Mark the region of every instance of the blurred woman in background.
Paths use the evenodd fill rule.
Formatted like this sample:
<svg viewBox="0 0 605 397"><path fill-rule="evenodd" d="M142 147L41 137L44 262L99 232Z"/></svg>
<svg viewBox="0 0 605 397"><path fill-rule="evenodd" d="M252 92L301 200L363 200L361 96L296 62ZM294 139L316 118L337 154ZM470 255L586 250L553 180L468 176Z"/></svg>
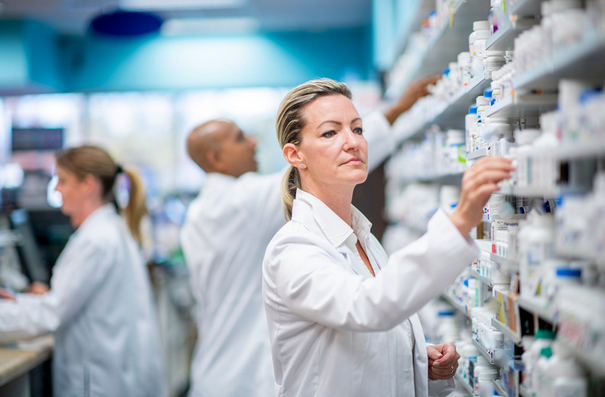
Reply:
<svg viewBox="0 0 605 397"><path fill-rule="evenodd" d="M0 342L11 342L54 332L53 375L53 395L58 396L166 396L159 336L149 279L139 245L141 241L140 220L146 212L144 186L136 171L118 166L105 150L94 146L82 146L59 152L56 156L58 183L56 189L62 196L62 212L69 217L76 230L69 240L54 267L48 292L38 287L34 290L43 294L17 294L13 300L0 300ZM120 216L114 193L117 175L124 173L129 180L129 203Z"/></svg>

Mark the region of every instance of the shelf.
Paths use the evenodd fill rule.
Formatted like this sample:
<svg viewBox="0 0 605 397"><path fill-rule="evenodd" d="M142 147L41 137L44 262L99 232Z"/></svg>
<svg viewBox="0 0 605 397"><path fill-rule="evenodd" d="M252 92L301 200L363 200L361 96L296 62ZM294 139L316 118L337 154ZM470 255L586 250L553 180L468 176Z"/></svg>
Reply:
<svg viewBox="0 0 605 397"><path fill-rule="evenodd" d="M527 94L513 98L514 97L508 97L492 106L486 110L486 116L491 117L496 115L499 117L520 118L527 117L536 117L547 111L555 109L557 104L558 94Z"/></svg>
<svg viewBox="0 0 605 397"><path fill-rule="evenodd" d="M469 50L468 37L473 31L473 22L486 19L490 9L489 3L481 0L459 0L453 7L453 24L450 26L448 17L443 17L446 19L429 40L407 48L405 51L415 56L408 61L414 64L411 68L412 72L394 86L388 87L387 96L399 97L411 81L429 74L442 73L448 66L450 62L456 61L457 55L461 52Z"/></svg>
<svg viewBox="0 0 605 397"><path fill-rule="evenodd" d="M525 220L527 216L526 214L513 214L510 218L506 219L500 217L496 215L492 216L492 220L497 221L508 221L521 220ZM499 257L505 260L508 258L501 257Z"/></svg>
<svg viewBox="0 0 605 397"><path fill-rule="evenodd" d="M486 42L486 50L493 50L500 51L513 50L514 45L514 41L521 33L539 23L535 20L527 20L523 19L514 23L515 22L510 22L499 28Z"/></svg>
<svg viewBox="0 0 605 397"><path fill-rule="evenodd" d="M541 2L544 0L518 0L511 4L509 11L511 15L516 15L517 17L522 16L529 16L533 15L540 16L541 14Z"/></svg>
<svg viewBox="0 0 605 397"><path fill-rule="evenodd" d="M519 296L517 300L518 305L522 308L531 313L554 325L555 323L555 316L552 310L550 310L541 306L540 303L530 298L526 298Z"/></svg>
<svg viewBox="0 0 605 397"><path fill-rule="evenodd" d="M443 172L427 173L422 175L414 176L406 176L402 178L403 182L429 182L445 184L452 185L460 185L462 180L463 170L458 172Z"/></svg>
<svg viewBox="0 0 605 397"><path fill-rule="evenodd" d="M473 270L472 269L471 274L472 276L490 287L493 287L493 284L491 279L478 273L477 271Z"/></svg>
<svg viewBox="0 0 605 397"><path fill-rule="evenodd" d="M495 391L501 396L504 397L508 397L508 395L505 390L500 384L501 383L497 380L494 380L493 383Z"/></svg>
<svg viewBox="0 0 605 397"><path fill-rule="evenodd" d="M473 31L473 22L479 20L485 20L489 12L490 6L488 2L477 0L469 0L465 1L458 1L454 6L454 14L453 25L451 26L446 22L439 30L426 48L426 52L423 58L419 64L414 79L430 73L440 73L447 67L449 63L456 60L458 53L469 50L468 37Z"/></svg>
<svg viewBox="0 0 605 397"><path fill-rule="evenodd" d="M588 351L575 345L575 344L564 337L558 334L557 340L566 347L569 352L573 354L576 359L586 367L590 372L602 377L605 377L605 362L602 356L600 356L594 351Z"/></svg>
<svg viewBox="0 0 605 397"><path fill-rule="evenodd" d="M506 258L496 254L490 253L490 260L499 264L503 265L512 266L516 265L516 261L512 259Z"/></svg>
<svg viewBox="0 0 605 397"><path fill-rule="evenodd" d="M485 349L479 342L472 338L471 339L473 343L482 355L487 359L490 364L495 365L495 364L492 357L490 357L490 356Z"/></svg>
<svg viewBox="0 0 605 397"><path fill-rule="evenodd" d="M467 160L474 160L478 159L487 155L487 148L482 148L475 151L470 152L467 156Z"/></svg>
<svg viewBox="0 0 605 397"><path fill-rule="evenodd" d="M520 334L516 333L511 330L505 325L501 323L496 319L492 317L492 326L494 327L503 333L506 337L510 339L516 344L520 346L521 344L521 338Z"/></svg>
<svg viewBox="0 0 605 397"><path fill-rule="evenodd" d="M583 159L597 157L605 157L605 145L590 145L592 146L584 145L577 145L563 144L563 146L557 148L553 151L550 151L557 160L566 160Z"/></svg>
<svg viewBox="0 0 605 397"><path fill-rule="evenodd" d="M474 392L473 389L468 382L467 382L461 377L457 374L455 374L456 384L460 384L464 389L464 390L472 396Z"/></svg>
<svg viewBox="0 0 605 397"><path fill-rule="evenodd" d="M541 187L526 186L520 187L516 187L506 186L501 188L498 194L511 195L522 197L528 197L551 198L556 198L559 194L553 190L555 189L549 189Z"/></svg>
<svg viewBox="0 0 605 397"><path fill-rule="evenodd" d="M423 138L426 130L432 125L436 124L442 127L464 129L464 117L468 112L469 107L476 103L476 97L482 94L486 89L490 87L490 80L486 79L481 75L470 81L466 88L461 90L457 95L453 97L449 103L443 105L441 108L421 122L412 123L404 116L400 117L395 123L393 128L398 136L404 137L403 140L419 140Z"/></svg>
<svg viewBox="0 0 605 397"><path fill-rule="evenodd" d="M519 395L522 397L533 397L533 393L529 390L524 387L520 384L519 387Z"/></svg>
<svg viewBox="0 0 605 397"><path fill-rule="evenodd" d="M572 248L562 246L558 244L555 247L555 253L560 256L568 258L577 258L598 261L596 262L603 261L605 256L596 252L588 252L584 250L579 250Z"/></svg>
<svg viewBox="0 0 605 397"><path fill-rule="evenodd" d="M440 296L450 304L458 311L462 313L466 316L467 314L467 310L465 305L457 299L453 297L452 297L446 293L442 293Z"/></svg>
<svg viewBox="0 0 605 397"><path fill-rule="evenodd" d="M589 37L562 50L555 54L552 58L546 60L531 70L525 72L520 75L513 78L513 88L518 92L521 90L533 90L537 89L548 90L553 90L558 88L558 84L561 79L568 78L580 78L584 81L588 82L592 82L602 85L603 73L605 69L605 34L598 37Z"/></svg>
<svg viewBox="0 0 605 397"><path fill-rule="evenodd" d="M406 25L403 30L397 32L396 48L402 51L404 50L410 37L410 33L418 31L421 29L423 21L427 20L431 12L435 10L435 2L428 0L415 0L414 2L415 12L410 10L413 15L409 18L408 23L402 22L402 25Z"/></svg>

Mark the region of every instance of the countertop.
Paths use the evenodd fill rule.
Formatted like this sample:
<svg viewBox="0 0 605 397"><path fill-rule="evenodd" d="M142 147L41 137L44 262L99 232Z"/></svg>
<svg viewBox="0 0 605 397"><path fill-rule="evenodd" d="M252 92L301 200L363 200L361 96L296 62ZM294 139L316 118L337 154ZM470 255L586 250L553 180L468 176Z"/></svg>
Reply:
<svg viewBox="0 0 605 397"><path fill-rule="evenodd" d="M26 373L50 357L53 349L54 340L52 334L40 337L31 340L19 342L15 347L0 346L0 386L1 386Z"/></svg>

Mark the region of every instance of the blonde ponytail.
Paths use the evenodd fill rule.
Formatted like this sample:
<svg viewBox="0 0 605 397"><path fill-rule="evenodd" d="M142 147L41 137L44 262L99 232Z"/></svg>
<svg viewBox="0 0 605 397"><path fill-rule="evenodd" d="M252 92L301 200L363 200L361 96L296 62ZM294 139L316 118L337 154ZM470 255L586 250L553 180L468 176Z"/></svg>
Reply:
<svg viewBox="0 0 605 397"><path fill-rule="evenodd" d="M293 204L296 194L296 190L301 187L301 183L299 171L296 167L290 166L284 176L282 182L282 186L281 190L282 200L284 211L284 215L287 221L291 220Z"/></svg>
<svg viewBox="0 0 605 397"><path fill-rule="evenodd" d="M142 234L140 228L140 224L143 216L147 214L145 192L143 181L136 170L129 168L122 171L129 177L129 200L127 205L123 211L124 218L133 237L140 243L142 243Z"/></svg>

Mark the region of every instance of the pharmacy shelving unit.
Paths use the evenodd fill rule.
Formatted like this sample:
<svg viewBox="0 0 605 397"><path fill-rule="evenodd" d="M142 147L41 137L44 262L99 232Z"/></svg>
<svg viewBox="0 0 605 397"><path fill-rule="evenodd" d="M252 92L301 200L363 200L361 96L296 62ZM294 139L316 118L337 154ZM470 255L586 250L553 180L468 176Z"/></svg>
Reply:
<svg viewBox="0 0 605 397"><path fill-rule="evenodd" d="M469 393L469 395L473 396L474 392L470 385L461 377L457 374L455 376L456 381L457 384L462 386L467 393Z"/></svg>
<svg viewBox="0 0 605 397"><path fill-rule="evenodd" d="M514 40L523 32L528 29L537 24L536 20L521 19L516 21L512 21L500 27L486 42L486 50L495 51L504 51L513 49Z"/></svg>
<svg viewBox="0 0 605 397"><path fill-rule="evenodd" d="M584 364L586 368L590 369L590 371L602 377L605 377L605 363L602 356L598 355L595 351L580 348L571 341L565 338L559 338L558 340L566 346L570 352L572 352L577 359L579 361Z"/></svg>
<svg viewBox="0 0 605 397"><path fill-rule="evenodd" d="M557 104L557 94L526 94L524 95L518 95L509 97L491 106L486 112L486 117L501 117L514 118L535 117L547 111L554 110Z"/></svg>
<svg viewBox="0 0 605 397"><path fill-rule="evenodd" d="M417 175L404 176L402 180L404 183L421 182L434 183L454 185L459 185L461 182L463 174L463 171L456 171L452 172L444 171L446 172L425 173Z"/></svg>
<svg viewBox="0 0 605 397"><path fill-rule="evenodd" d="M521 385L519 387L519 395L522 397L533 397L533 393L532 392Z"/></svg>
<svg viewBox="0 0 605 397"><path fill-rule="evenodd" d="M504 389L503 389L498 380L497 380L493 382L495 391L502 397L508 397L508 395Z"/></svg>
<svg viewBox="0 0 605 397"><path fill-rule="evenodd" d="M514 95L498 102L485 111L488 117L504 117L513 120L529 117L537 117L556 108L558 99L555 93L561 79L580 79L587 82L602 85L605 80L605 34L587 32L581 41L555 53L552 58L546 59L531 69L517 75L512 80ZM408 58L412 60L409 76L399 87L386 87L394 92L402 92L406 84L420 76L447 68L449 62L455 61L459 52L466 51L473 21L487 19L488 9L475 6L480 2L485 6L490 5L488 1L481 2L470 0L465 3L454 1L453 26L446 21L422 50L412 49L418 53ZM406 121L393 127L410 142L422 139L431 125L438 125L443 130L450 128L462 129L468 108L482 92L490 86L491 80L481 75L472 81L456 95L440 105L428 110L422 119L414 124ZM529 335L539 326L548 325L556 329L558 320L556 312L540 302L521 296L513 303L517 318L517 328L516 332L492 318L492 325L500 331L521 350L522 336ZM536 23L532 16L540 16L541 0L514 0L507 3L511 22L500 26L498 31L486 43L487 50L512 50L517 37ZM605 145L575 145L564 144L560 147L547 149L556 166L577 160L605 158ZM568 192L563 185L507 186L500 189L500 194L531 198L556 198ZM605 363L602 358L561 337L563 341L592 374L605 378ZM557 254L564 257L603 260L594 253L580 252L572 247L556 247ZM506 258L492 253L489 258L513 272L519 272L519 258ZM408 178L407 182L439 182L444 180L444 175L415 175ZM444 292L441 297L461 313L468 315L468 309L463 303ZM467 161L474 161L490 154L485 148L468 154ZM493 286L493 281L472 270L471 276L488 286ZM532 392L519 385L517 395L508 397L532 396ZM498 382L493 385L500 395L506 395L505 391ZM477 342L473 341L490 362L494 362L489 355ZM470 387L461 379L457 380L471 393ZM529 157L544 156L539 150ZM533 330L530 319L533 315Z"/></svg>
<svg viewBox="0 0 605 397"><path fill-rule="evenodd" d="M460 301L454 297L446 293L441 293L441 298L447 302L459 312L465 315L466 317L467 313L467 309L465 305Z"/></svg>
<svg viewBox="0 0 605 397"><path fill-rule="evenodd" d="M512 84L516 91L542 90L545 92L557 89L559 80L569 78L580 78L584 81L600 84L603 83L605 64L605 35L588 35L580 42L570 46L564 50L557 53L553 56L552 60L545 61L534 68L513 78Z"/></svg>
<svg viewBox="0 0 605 397"><path fill-rule="evenodd" d="M398 86L387 87L387 92L393 92L393 97L398 97L410 82L425 75L441 72L448 67L448 64L456 59L458 53L468 50L468 37L472 30L473 21L484 19L489 11L489 3L481 0L458 0L453 2L449 13L451 17L445 18L425 45L420 48L406 48L411 54L410 60L412 73L409 74L408 78L401 81ZM428 0L421 0L423 4L419 9L426 10L426 4L432 4L433 9L435 3Z"/></svg>
<svg viewBox="0 0 605 397"><path fill-rule="evenodd" d="M437 125L444 127L462 129L464 128L464 116L468 111L469 107L475 103L476 97L482 94L490 85L490 81L483 76L478 76L469 82L468 86L447 102L433 109L431 114L426 115L425 119L416 125L408 123L404 116L400 122L395 123L394 128L399 136L403 136L408 140L418 140L422 138L428 128L432 125Z"/></svg>

